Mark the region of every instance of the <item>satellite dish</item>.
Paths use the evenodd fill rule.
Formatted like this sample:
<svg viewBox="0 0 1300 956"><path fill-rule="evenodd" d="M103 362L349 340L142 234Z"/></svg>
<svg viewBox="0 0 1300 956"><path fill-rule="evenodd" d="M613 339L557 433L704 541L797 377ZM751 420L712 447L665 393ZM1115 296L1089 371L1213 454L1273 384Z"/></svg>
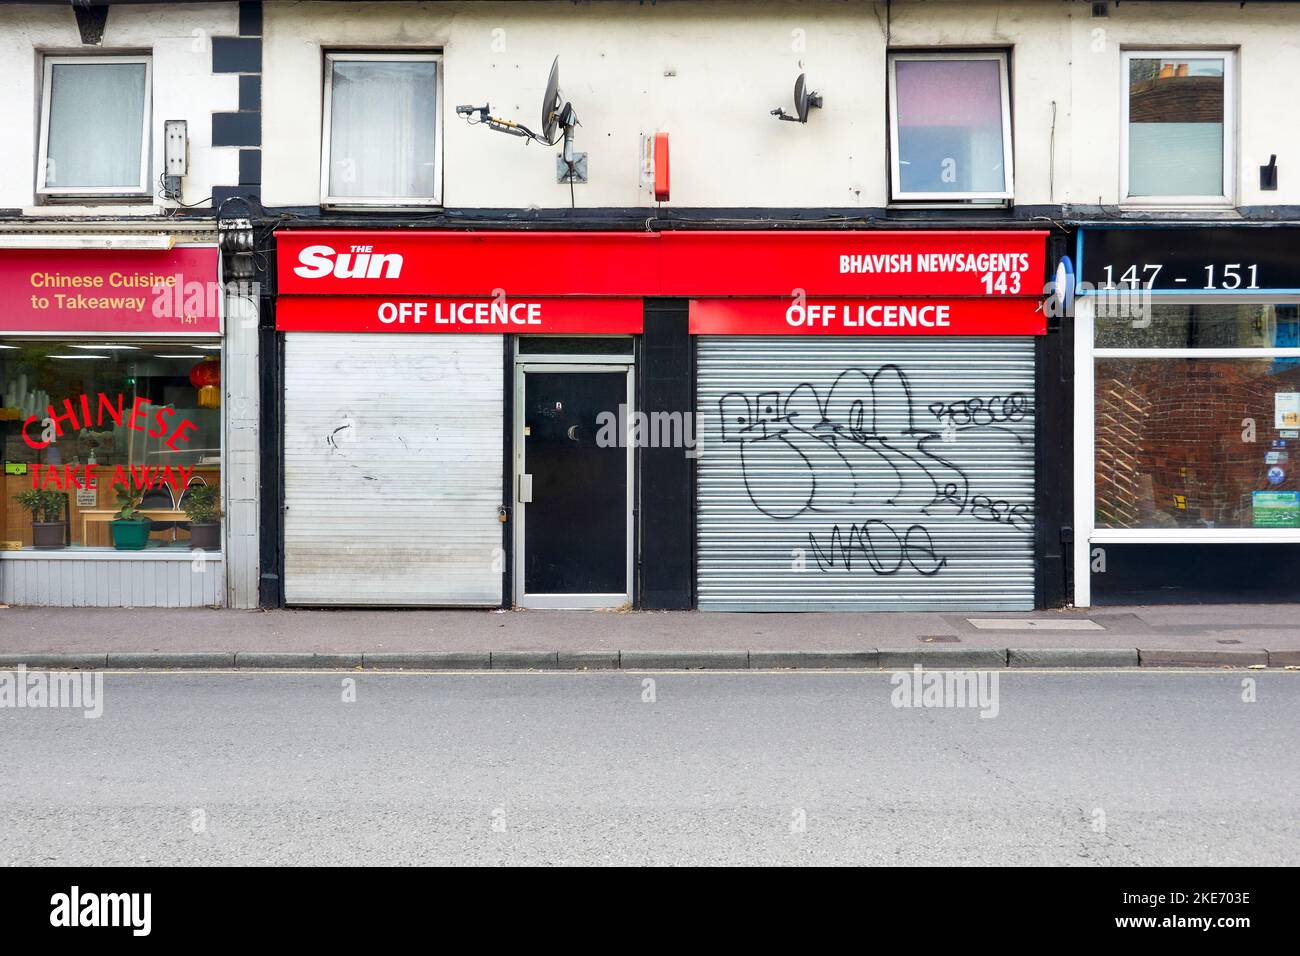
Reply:
<svg viewBox="0 0 1300 956"><path fill-rule="evenodd" d="M795 111L793 115L786 113L783 108L772 109L771 114L782 120L803 123L807 123L810 109L823 107L823 98L819 93L809 90L805 74L801 73L797 78L794 89L794 103Z"/></svg>
<svg viewBox="0 0 1300 956"><path fill-rule="evenodd" d="M559 58L557 54L552 64L545 89L542 105L541 138L549 143L553 141L556 133L563 104L559 89Z"/></svg>
<svg viewBox="0 0 1300 956"><path fill-rule="evenodd" d="M558 54L552 63L542 103L542 129L536 138L548 145L554 145L563 139L563 148L562 159L571 171L577 157L573 150L574 130L579 123L576 112L571 102L565 99L559 87L559 59Z"/></svg>
<svg viewBox="0 0 1300 956"><path fill-rule="evenodd" d="M796 81L794 89L794 100L799 121L806 124L814 95L807 87L806 74L800 74Z"/></svg>
<svg viewBox="0 0 1300 956"><path fill-rule="evenodd" d="M552 63L542 102L540 131L535 132L521 123L492 115L490 106L458 105L455 112L472 125L486 125L489 129L552 146L563 140L563 150L560 159L567 171L561 174L561 182L572 182L574 176L582 176L577 181L586 183L585 154L577 154L573 149L575 129L580 123L572 103L565 100L559 88L559 56Z"/></svg>

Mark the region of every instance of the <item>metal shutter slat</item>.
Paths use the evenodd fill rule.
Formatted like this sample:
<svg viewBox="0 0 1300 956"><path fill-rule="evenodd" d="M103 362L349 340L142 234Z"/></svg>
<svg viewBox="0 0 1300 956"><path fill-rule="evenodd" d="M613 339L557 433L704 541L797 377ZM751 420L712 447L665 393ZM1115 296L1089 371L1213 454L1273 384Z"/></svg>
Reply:
<svg viewBox="0 0 1300 956"><path fill-rule="evenodd" d="M502 595L499 553L503 537L497 511L503 500L503 348L501 336L290 333L285 336L285 591L287 603L314 605L498 605Z"/></svg>
<svg viewBox="0 0 1300 956"><path fill-rule="evenodd" d="M1030 338L871 338L703 337L698 341L697 404L699 439L697 522L698 604L702 610L1018 610L1034 607L1033 503L1034 499L1034 344ZM962 424L970 399L994 399L998 422L978 409L971 427ZM956 430L943 437L951 411ZM1001 513L1015 520L989 520Z"/></svg>

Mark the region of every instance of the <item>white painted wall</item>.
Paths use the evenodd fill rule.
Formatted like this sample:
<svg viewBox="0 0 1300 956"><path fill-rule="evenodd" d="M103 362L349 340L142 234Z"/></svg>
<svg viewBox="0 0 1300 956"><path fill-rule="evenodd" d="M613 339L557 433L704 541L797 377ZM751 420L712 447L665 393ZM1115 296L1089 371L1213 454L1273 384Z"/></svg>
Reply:
<svg viewBox="0 0 1300 956"><path fill-rule="evenodd" d="M581 118L576 148L588 152L591 182L576 191L582 206L635 206L652 202L639 182L639 135L665 129L671 137L674 204L692 206L796 205L819 206L881 205L884 185L876 158L885 151L883 87L870 77L883 78L883 35L869 5L840 2L798 4L748 3L559 3L372 4L362 15L354 5L271 4L266 11L264 102L268 146L264 169L264 200L274 205L310 205L319 202L320 84L306 86L299 77L320 75L322 48L437 46L445 50L445 203L450 206L568 206L569 188L555 183L554 150L467 125L451 111L456 104L492 102L494 113L537 127L542 87L552 55L560 54L563 86ZM827 104L807 126L777 122L767 111L779 105L790 109L791 87L803 64Z"/></svg>
<svg viewBox="0 0 1300 956"><path fill-rule="evenodd" d="M238 149L211 147L211 112L238 109L238 78L234 75L212 75L209 37L216 35L234 36L237 32L237 2L186 5L113 5L108 15L102 44L83 47L72 9L67 5L0 5L0 131L0 208L18 208L34 213L35 172L40 105L41 55L47 53L101 55L115 52L151 52L153 57L152 175L155 182L162 168L163 120L172 119L188 120L190 168L184 184L183 202L196 203L209 197L213 184L230 185L237 182ZM110 212L124 212L119 205Z"/></svg>
<svg viewBox="0 0 1300 956"><path fill-rule="evenodd" d="M657 3L597 2L325 4L268 0L265 10L264 87L264 202L274 206L318 205L322 50L353 48L443 48L446 58L444 202L451 207L568 206L568 187L555 183L554 150L467 125L451 111L456 104L491 102L494 113L533 125L550 59L560 53L564 88L580 114L577 149L589 152L591 183L576 188L579 207L653 205L638 178L639 134L665 129L672 137L673 206L879 207L887 204L885 46L906 47L1011 47L1017 204L1115 204L1119 199L1120 50L1124 45L1241 46L1239 196L1241 204L1300 204L1300 173L1286 174L1300 158L1300 126L1289 121L1300 86L1293 74L1300 55L1300 10L1293 5L1217 3L1156 4L1125 0L1105 19L1093 19L1088 3L1057 0L894 0L887 27L884 3L814 0L798 3L661 0ZM767 111L789 105L793 80L803 68L827 102L806 126L777 122ZM1277 152L1282 189L1260 194L1257 167Z"/></svg>
<svg viewBox="0 0 1300 956"><path fill-rule="evenodd" d="M1072 98L1071 109L1079 151L1069 156L1068 178L1070 202L1111 205L1119 201L1119 115L1122 91L1120 56L1123 49L1203 48L1237 49L1238 117L1236 148L1236 205L1300 205L1300 125L1296 122L1300 97L1300 10L1293 4L1169 3L1124 2L1112 5L1109 18L1092 19L1084 3L1075 8L1069 53ZM1272 152L1278 154L1279 188L1276 192L1260 192L1258 167L1267 163Z"/></svg>
<svg viewBox="0 0 1300 956"><path fill-rule="evenodd" d="M265 10L264 85L264 201L277 206L318 204L322 50L355 47L441 47L445 50L444 201L448 206L568 206L569 188L555 183L555 149L467 125L453 110L455 105L491 102L494 113L537 127L543 86L553 55L561 56L562 85L581 117L576 148L589 153L590 183L576 190L582 206L634 206L651 202L639 183L639 135L665 129L671 136L674 203L681 205L855 205L879 203L882 188L873 158L884 150L883 99L866 79L869 70L881 71L881 32L861 3L665 3L556 3L442 3L348 4L272 3ZM789 103L802 58L817 89L826 92L826 107L805 127L776 121L767 111ZM806 30L806 52L792 50L795 29Z"/></svg>
<svg viewBox="0 0 1300 956"><path fill-rule="evenodd" d="M1011 46L1017 204L1116 205L1119 201L1121 50L1154 46L1238 48L1237 202L1242 205L1300 205L1300 124L1291 121L1300 87L1300 10L1293 4L1112 2L1109 18L1092 18L1089 3L1060 0L894 0L887 25L885 4L854 0L659 2L472 2L317 3L266 0L264 64L264 200L271 206L318 204L322 49L438 47L445 51L445 202L452 207L567 206L569 189L555 182L553 150L469 126L450 110L457 104L491 102L496 113L534 124L547 66L560 53L565 87L579 111L578 149L589 152L592 182L576 189L579 206L652 206L638 175L640 134L663 129L672 135L673 206L879 207L887 204L885 46L918 47ZM151 51L154 57L154 173L161 167L162 122L170 117L189 120L191 166L183 198L190 204L237 180L237 149L209 146L212 111L237 109L237 76L212 74L208 36L237 33L237 4L112 6L102 45L82 48L71 9L56 5L0 5L0 120L0 208L33 207L41 52ZM792 79L804 68L827 102L807 126L777 122L766 111L789 104ZM1277 153L1281 189L1260 192L1257 168Z"/></svg>

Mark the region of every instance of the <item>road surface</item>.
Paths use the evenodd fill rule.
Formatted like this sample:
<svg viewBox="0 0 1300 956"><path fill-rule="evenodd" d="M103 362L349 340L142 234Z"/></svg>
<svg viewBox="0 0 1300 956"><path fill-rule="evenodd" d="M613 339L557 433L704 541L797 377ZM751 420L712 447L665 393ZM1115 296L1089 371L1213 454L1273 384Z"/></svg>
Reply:
<svg viewBox="0 0 1300 956"><path fill-rule="evenodd" d="M1300 673L1240 671L1001 672L993 707L900 707L901 686L887 673L109 673L104 676L102 717L87 720L80 710L0 707L0 864L762 864L1299 864L1300 854Z"/></svg>

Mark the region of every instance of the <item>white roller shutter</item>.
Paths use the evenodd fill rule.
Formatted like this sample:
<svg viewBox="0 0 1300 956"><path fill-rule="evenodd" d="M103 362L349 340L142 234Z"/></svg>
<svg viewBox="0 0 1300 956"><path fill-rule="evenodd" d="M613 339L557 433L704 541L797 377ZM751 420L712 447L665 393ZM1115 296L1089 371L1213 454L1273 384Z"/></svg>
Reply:
<svg viewBox="0 0 1300 956"><path fill-rule="evenodd" d="M698 427L702 443L698 466L698 604L704 610L1020 610L1034 605L1034 342L1028 338L876 338L704 337L698 341Z"/></svg>
<svg viewBox="0 0 1300 956"><path fill-rule="evenodd" d="M285 594L287 603L303 605L498 605L502 596L502 529L497 512L503 501L503 344L500 335L463 335L292 333L285 335Z"/></svg>

